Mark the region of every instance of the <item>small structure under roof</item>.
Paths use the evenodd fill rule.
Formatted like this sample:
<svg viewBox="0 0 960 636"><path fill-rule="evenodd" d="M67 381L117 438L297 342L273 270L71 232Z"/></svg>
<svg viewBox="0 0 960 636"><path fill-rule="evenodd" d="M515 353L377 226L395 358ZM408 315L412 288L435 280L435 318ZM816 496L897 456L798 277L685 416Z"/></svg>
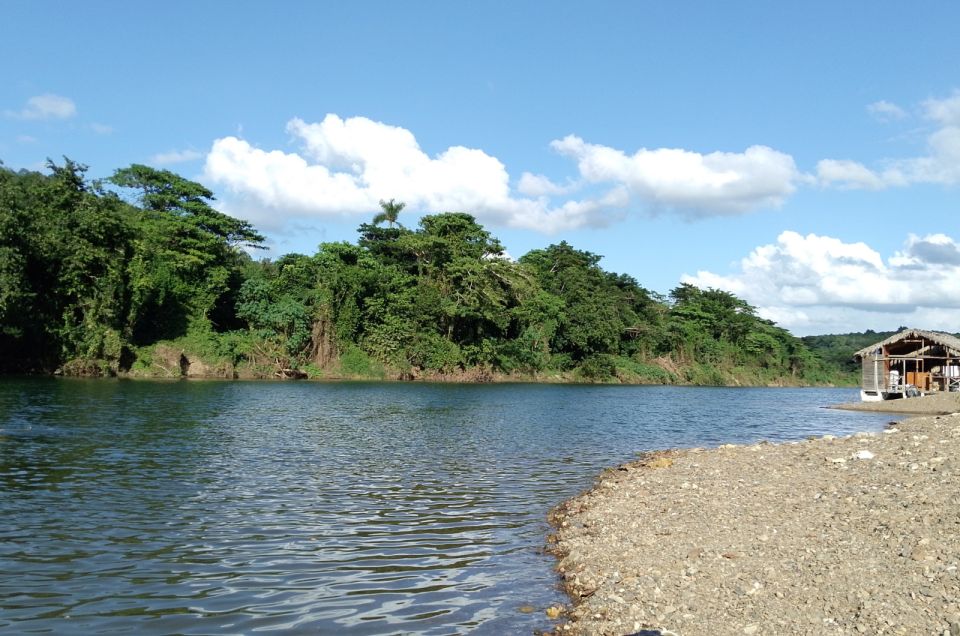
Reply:
<svg viewBox="0 0 960 636"><path fill-rule="evenodd" d="M854 358L862 361L862 383L861 398L865 401L877 401L923 394L938 391L960 391L960 338L945 333L915 329L905 329L882 341L856 352Z"/></svg>

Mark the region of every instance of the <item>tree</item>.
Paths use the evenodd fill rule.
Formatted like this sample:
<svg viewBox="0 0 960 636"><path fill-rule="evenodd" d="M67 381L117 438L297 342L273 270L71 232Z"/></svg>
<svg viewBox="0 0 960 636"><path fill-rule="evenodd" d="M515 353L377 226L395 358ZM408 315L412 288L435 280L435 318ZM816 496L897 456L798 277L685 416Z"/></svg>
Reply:
<svg viewBox="0 0 960 636"><path fill-rule="evenodd" d="M214 198L212 192L200 184L187 180L172 172L135 164L116 171L109 182L122 188L136 191L135 201L142 207L136 214L140 229L134 252L129 261L132 300L129 321L132 337L138 344L183 335L191 324L203 329L220 327L210 322L213 315L233 314L233 307L223 307L227 299L235 299L241 279L237 274L246 258L240 247L260 248L264 239L248 222L224 214L209 206Z"/></svg>
<svg viewBox="0 0 960 636"><path fill-rule="evenodd" d="M600 256L584 251L577 250L564 241L541 250L533 250L519 260L531 268L543 288L563 301L563 309L551 343L552 351L565 353L578 362L596 354L618 354L621 340L632 320L632 316L624 320L624 307L615 281L609 278L599 265Z"/></svg>
<svg viewBox="0 0 960 636"><path fill-rule="evenodd" d="M65 158L63 166L48 162L49 176L34 172L14 173L0 169L0 325L0 360L24 367L52 367L67 359L78 357L106 359L115 364L120 356L123 321L128 302L124 258L129 254L135 231L124 204L87 183L85 176L86 167Z"/></svg>
<svg viewBox="0 0 960 636"><path fill-rule="evenodd" d="M67 362L74 372L114 370L137 355L148 366L149 347L162 339L212 360L272 367L283 377L298 375L300 370L337 364L361 374L377 361L410 378L418 369L445 373L468 369L536 372L547 369L568 370L583 378L642 377L656 381L723 382L769 382L792 374L797 380L831 381L818 354L729 292L683 284L671 291L669 301L648 291L629 275L606 272L600 266L601 257L563 243L532 251L515 262L505 256L501 243L468 213L449 212L424 216L416 229L406 229L396 221L405 204L381 200L382 213L360 227L357 243L324 243L313 257L295 254L254 262L242 248L259 247L264 239L249 223L214 210L211 190L170 172L136 164L117 171L110 180L115 192L85 178L85 167L66 158L62 164L49 163L50 174L0 169L0 368L52 370ZM822 343L822 351L854 346L845 340ZM671 357L667 374L661 356Z"/></svg>
<svg viewBox="0 0 960 636"><path fill-rule="evenodd" d="M208 237L215 237L228 247L244 246L261 249L264 237L257 232L249 222L229 216L213 209L210 204L214 199L213 193L202 185L185 179L175 173L165 170L159 170L140 164L133 164L127 168L117 170L108 181L120 187L139 190L139 202L143 209L177 218L185 224L180 231L191 229L197 234Z"/></svg>
<svg viewBox="0 0 960 636"><path fill-rule="evenodd" d="M386 221L391 229L399 224L397 220L400 213L406 204L402 202L397 202L392 198L388 201L380 200L379 203L382 211L375 216L373 220L373 225L377 226Z"/></svg>

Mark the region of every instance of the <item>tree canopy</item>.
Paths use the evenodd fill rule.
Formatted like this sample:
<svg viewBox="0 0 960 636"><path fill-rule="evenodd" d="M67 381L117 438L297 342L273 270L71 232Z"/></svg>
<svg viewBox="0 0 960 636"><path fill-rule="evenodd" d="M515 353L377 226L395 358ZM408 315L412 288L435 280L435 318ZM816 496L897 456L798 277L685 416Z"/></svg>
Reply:
<svg viewBox="0 0 960 636"><path fill-rule="evenodd" d="M313 255L289 254L275 260L253 260L246 250L261 247L265 238L247 222L217 211L210 190L171 172L137 164L118 170L104 183L87 181L85 167L68 159L48 166L49 174L0 168L0 357L6 370L49 370L60 368L114 373L148 369L157 347L167 343L256 375L333 373L400 377L509 374L632 381L706 383L791 381L812 382L828 380L829 370L800 340L756 315L756 309L730 293L682 284L662 298L629 276L603 270L600 256L562 242L532 251L515 261L505 255L502 244L468 212L447 212L423 216L413 230L398 222L404 204L393 199L380 202L381 211L358 228L358 242L323 243Z"/></svg>

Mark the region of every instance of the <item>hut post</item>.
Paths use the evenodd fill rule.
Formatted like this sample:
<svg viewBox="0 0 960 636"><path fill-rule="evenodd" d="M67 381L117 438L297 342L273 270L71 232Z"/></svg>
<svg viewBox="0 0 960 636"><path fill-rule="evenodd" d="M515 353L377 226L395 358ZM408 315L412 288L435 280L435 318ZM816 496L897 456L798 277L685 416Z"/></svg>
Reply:
<svg viewBox="0 0 960 636"><path fill-rule="evenodd" d="M906 358L901 358L901 372L900 383L901 397L904 398L906 397L906 388L907 384L906 379Z"/></svg>
<svg viewBox="0 0 960 636"><path fill-rule="evenodd" d="M873 358L874 374L874 389L878 396L882 396L880 384L878 379L880 376L878 365L878 357L874 355L875 356L870 356Z"/></svg>

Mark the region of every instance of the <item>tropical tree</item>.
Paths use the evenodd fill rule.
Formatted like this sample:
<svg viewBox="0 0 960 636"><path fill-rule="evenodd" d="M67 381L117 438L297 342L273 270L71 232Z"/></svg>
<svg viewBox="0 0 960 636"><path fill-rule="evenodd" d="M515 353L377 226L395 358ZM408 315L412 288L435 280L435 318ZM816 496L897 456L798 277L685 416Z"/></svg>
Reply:
<svg viewBox="0 0 960 636"><path fill-rule="evenodd" d="M133 199L140 207L137 217L141 230L128 265L131 275L131 315L132 335L139 343L182 335L190 324L212 326L208 323L215 314L232 314L232 308L220 307L227 298L235 298L241 281L238 273L247 258L241 247L261 248L264 238L248 222L224 214L212 208L213 192L172 172L136 164L116 171L109 181L115 185L135 192Z"/></svg>
<svg viewBox="0 0 960 636"><path fill-rule="evenodd" d="M379 203L382 211L375 216L373 220L373 225L379 225L384 222L387 222L390 228L400 225L397 220L400 213L406 204L402 202L397 202L392 198L388 201L380 200Z"/></svg>

